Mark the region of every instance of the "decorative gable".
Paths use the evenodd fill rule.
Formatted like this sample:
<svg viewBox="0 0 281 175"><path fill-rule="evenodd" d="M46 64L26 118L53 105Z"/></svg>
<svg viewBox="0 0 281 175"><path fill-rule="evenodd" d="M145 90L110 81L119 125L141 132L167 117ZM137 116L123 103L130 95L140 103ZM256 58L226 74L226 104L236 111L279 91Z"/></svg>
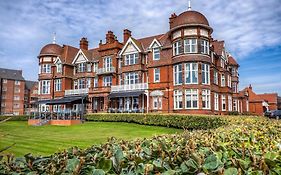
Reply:
<svg viewBox="0 0 281 175"><path fill-rule="evenodd" d="M74 59L72 63L72 64L76 64L80 63L87 62L89 61L87 57L85 55L81 49L80 49Z"/></svg>
<svg viewBox="0 0 281 175"><path fill-rule="evenodd" d="M156 39L154 39L151 44L150 43L149 49L160 47L161 47L161 43Z"/></svg>
<svg viewBox="0 0 281 175"><path fill-rule="evenodd" d="M130 37L123 48L120 52L119 56L120 54L120 56L127 53L140 52L141 52L141 50L137 45L134 40Z"/></svg>

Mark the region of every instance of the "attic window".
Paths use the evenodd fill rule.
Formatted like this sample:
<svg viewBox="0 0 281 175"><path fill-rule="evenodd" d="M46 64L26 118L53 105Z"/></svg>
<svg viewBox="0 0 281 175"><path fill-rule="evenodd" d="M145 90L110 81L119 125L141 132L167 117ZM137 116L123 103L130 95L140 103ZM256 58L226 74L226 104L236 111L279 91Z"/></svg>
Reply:
<svg viewBox="0 0 281 175"><path fill-rule="evenodd" d="M158 47L154 48L153 49L153 60L160 60L160 48Z"/></svg>

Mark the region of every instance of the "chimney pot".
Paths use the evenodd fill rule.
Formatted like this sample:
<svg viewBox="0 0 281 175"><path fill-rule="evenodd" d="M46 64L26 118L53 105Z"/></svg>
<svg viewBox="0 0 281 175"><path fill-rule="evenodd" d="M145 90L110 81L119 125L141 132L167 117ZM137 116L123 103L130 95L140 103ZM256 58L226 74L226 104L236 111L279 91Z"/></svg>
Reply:
<svg viewBox="0 0 281 175"><path fill-rule="evenodd" d="M82 39L81 37L80 44L80 49L88 50L88 42L87 38L83 37Z"/></svg>
<svg viewBox="0 0 281 175"><path fill-rule="evenodd" d="M124 29L123 34L123 43L125 44L131 36L131 31L127 29Z"/></svg>

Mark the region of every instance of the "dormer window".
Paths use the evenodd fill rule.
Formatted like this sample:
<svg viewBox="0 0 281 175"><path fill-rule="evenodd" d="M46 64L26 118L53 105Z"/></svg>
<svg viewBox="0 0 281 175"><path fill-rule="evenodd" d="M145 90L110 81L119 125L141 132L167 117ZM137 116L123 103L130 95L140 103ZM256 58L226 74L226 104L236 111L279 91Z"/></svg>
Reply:
<svg viewBox="0 0 281 175"><path fill-rule="evenodd" d="M57 63L56 65L56 69L57 73L61 73L62 71L62 64L61 63Z"/></svg>
<svg viewBox="0 0 281 175"><path fill-rule="evenodd" d="M184 53L197 53L197 39L185 39L184 42Z"/></svg>
<svg viewBox="0 0 281 175"><path fill-rule="evenodd" d="M201 53L204 54L209 54L209 44L208 40L202 39L201 42Z"/></svg>
<svg viewBox="0 0 281 175"><path fill-rule="evenodd" d="M153 51L153 60L160 60L160 49L161 48L157 47L152 49Z"/></svg>

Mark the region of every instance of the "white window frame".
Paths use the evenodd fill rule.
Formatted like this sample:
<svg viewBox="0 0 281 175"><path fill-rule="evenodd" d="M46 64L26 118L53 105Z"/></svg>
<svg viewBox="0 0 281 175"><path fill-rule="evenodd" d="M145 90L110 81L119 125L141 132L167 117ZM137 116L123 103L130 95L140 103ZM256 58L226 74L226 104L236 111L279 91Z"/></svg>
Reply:
<svg viewBox="0 0 281 175"><path fill-rule="evenodd" d="M221 87L225 87L226 83L225 85L226 82L225 81L225 74L221 74Z"/></svg>
<svg viewBox="0 0 281 175"><path fill-rule="evenodd" d="M86 82L85 78L80 78L82 79L78 79L77 83L78 87L78 89L85 89L86 88L86 84L85 80Z"/></svg>
<svg viewBox="0 0 281 175"><path fill-rule="evenodd" d="M232 76L228 75L228 87L231 87L231 81L232 83L231 77Z"/></svg>
<svg viewBox="0 0 281 175"><path fill-rule="evenodd" d="M93 72L97 72L98 70L98 62L94 62L93 68Z"/></svg>
<svg viewBox="0 0 281 175"><path fill-rule="evenodd" d="M185 66L185 84L198 84L198 63L186 63ZM190 82L188 82L188 77L190 77Z"/></svg>
<svg viewBox="0 0 281 175"><path fill-rule="evenodd" d="M87 63L86 67L87 65L87 72L91 72L92 68L91 67L91 63Z"/></svg>
<svg viewBox="0 0 281 175"><path fill-rule="evenodd" d="M180 54L181 44L181 40L179 40L174 43L173 44L173 56L181 55Z"/></svg>
<svg viewBox="0 0 281 175"><path fill-rule="evenodd" d="M81 64L80 62L77 66L77 71L80 73L86 72L86 62L82 62Z"/></svg>
<svg viewBox="0 0 281 175"><path fill-rule="evenodd" d="M218 71L216 70L214 70L214 84L218 85L219 80L218 75Z"/></svg>
<svg viewBox="0 0 281 175"><path fill-rule="evenodd" d="M16 95L14 96L14 100L20 100L20 96Z"/></svg>
<svg viewBox="0 0 281 175"><path fill-rule="evenodd" d="M108 87L112 86L112 76L104 76L103 79L103 86L105 87L107 87L110 86Z"/></svg>
<svg viewBox="0 0 281 175"><path fill-rule="evenodd" d="M160 82L160 68L154 68L154 83L159 82Z"/></svg>
<svg viewBox="0 0 281 175"><path fill-rule="evenodd" d="M42 71L40 72L45 73L51 73L51 65L49 64L43 64L42 67Z"/></svg>
<svg viewBox="0 0 281 175"><path fill-rule="evenodd" d="M209 89L202 89L202 109L211 109L211 95L209 94L211 94ZM205 106L204 108L203 104L205 100Z"/></svg>
<svg viewBox="0 0 281 175"><path fill-rule="evenodd" d="M112 70L112 58L110 57L105 57L103 61L103 67L107 72Z"/></svg>
<svg viewBox="0 0 281 175"><path fill-rule="evenodd" d="M175 110L179 109L183 109L183 95L182 90L174 90L174 108Z"/></svg>
<svg viewBox="0 0 281 175"><path fill-rule="evenodd" d="M232 111L232 96L230 95L228 95L228 111Z"/></svg>
<svg viewBox="0 0 281 175"><path fill-rule="evenodd" d="M204 54L209 54L209 41L205 39L202 39L201 42L201 53Z"/></svg>
<svg viewBox="0 0 281 175"><path fill-rule="evenodd" d="M95 89L96 88L98 87L98 77L95 77L94 80L94 85L93 83Z"/></svg>
<svg viewBox="0 0 281 175"><path fill-rule="evenodd" d="M178 65L174 65L174 70L173 68L174 72L174 85L182 85L183 80L182 73L182 64L176 64Z"/></svg>
<svg viewBox="0 0 281 175"><path fill-rule="evenodd" d="M56 66L56 72L58 73L62 73L62 63L57 63Z"/></svg>
<svg viewBox="0 0 281 175"><path fill-rule="evenodd" d="M221 107L222 111L226 111L226 96L225 95L221 95Z"/></svg>
<svg viewBox="0 0 281 175"><path fill-rule="evenodd" d="M133 65L138 63L139 55L139 53L129 53L131 54L127 54L124 56L125 60L124 65Z"/></svg>
<svg viewBox="0 0 281 175"><path fill-rule="evenodd" d="M185 108L188 109L199 109L199 98L198 89L186 89L185 92ZM188 100L190 97L190 107L188 107Z"/></svg>
<svg viewBox="0 0 281 175"><path fill-rule="evenodd" d="M210 65L208 64L202 63L202 84L204 84L209 85L210 83ZM205 81L206 82L203 81L204 79Z"/></svg>
<svg viewBox="0 0 281 175"><path fill-rule="evenodd" d="M22 83L18 80L15 80L15 85L20 85Z"/></svg>
<svg viewBox="0 0 281 175"><path fill-rule="evenodd" d="M55 79L55 91L61 91L62 89L62 79Z"/></svg>
<svg viewBox="0 0 281 175"><path fill-rule="evenodd" d="M153 109L156 110L162 109L162 97L158 96L154 96L153 99Z"/></svg>
<svg viewBox="0 0 281 175"><path fill-rule="evenodd" d="M133 84L138 84L139 82L139 76L137 72L127 72L129 73L125 73L125 75L124 79L125 77L124 84L128 85Z"/></svg>
<svg viewBox="0 0 281 175"><path fill-rule="evenodd" d="M195 38L186 38L188 39L184 39L184 53L197 53L197 39Z"/></svg>
<svg viewBox="0 0 281 175"><path fill-rule="evenodd" d="M86 79L87 83L86 81L86 86L87 88L91 88L91 78L88 78Z"/></svg>
<svg viewBox="0 0 281 175"><path fill-rule="evenodd" d="M160 47L154 47L156 48L152 48L153 60L160 60Z"/></svg>
<svg viewBox="0 0 281 175"><path fill-rule="evenodd" d="M3 79L3 83L7 83L7 79Z"/></svg>
<svg viewBox="0 0 281 175"><path fill-rule="evenodd" d="M217 111L219 110L219 94L218 93L214 93L214 110Z"/></svg>
<svg viewBox="0 0 281 175"><path fill-rule="evenodd" d="M41 80L40 84L41 82L41 94L50 94L50 80Z"/></svg>

